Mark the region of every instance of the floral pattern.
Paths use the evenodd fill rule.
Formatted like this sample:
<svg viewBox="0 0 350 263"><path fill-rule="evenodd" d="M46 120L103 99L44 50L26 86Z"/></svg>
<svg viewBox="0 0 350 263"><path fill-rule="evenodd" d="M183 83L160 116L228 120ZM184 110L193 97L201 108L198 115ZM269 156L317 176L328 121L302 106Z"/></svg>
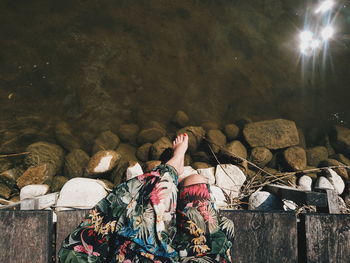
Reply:
<svg viewBox="0 0 350 263"><path fill-rule="evenodd" d="M205 184L198 184L184 187L181 183L178 187L177 175L175 169L168 165L161 165L148 173L139 176L119 185L93 208L78 227L65 239L59 252L60 262L65 263L99 262L118 263L146 263L151 262L155 263L200 262L231 262L230 258L231 238L234 230L232 221L219 217L211 199L209 186ZM180 193L178 197L178 189L180 189Z"/></svg>

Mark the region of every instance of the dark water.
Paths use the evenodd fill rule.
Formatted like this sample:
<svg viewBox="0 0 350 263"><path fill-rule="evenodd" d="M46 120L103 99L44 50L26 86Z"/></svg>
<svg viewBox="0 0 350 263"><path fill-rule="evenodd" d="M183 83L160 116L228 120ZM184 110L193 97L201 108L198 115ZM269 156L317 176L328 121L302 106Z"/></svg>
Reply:
<svg viewBox="0 0 350 263"><path fill-rule="evenodd" d="M350 122L349 103L350 7L340 9L337 19L337 37L330 44L325 63L319 60L302 68L298 48L298 30L303 27L306 5L316 1L241 0L193 1L129 1L123 0L87 1L52 1L0 0L0 100L1 108L0 140L6 142L24 133L24 142L36 132L41 132L43 137L50 137L51 130L59 120L67 121L77 134L89 133L92 139L98 132L108 129L116 130L121 123L137 123L142 126L147 120L156 120L166 123L179 108L187 112L194 125L210 119L224 124L243 119L255 121L276 118L294 119L314 140L333 123L341 123L348 126ZM35 126L37 130L27 133L22 131Z"/></svg>

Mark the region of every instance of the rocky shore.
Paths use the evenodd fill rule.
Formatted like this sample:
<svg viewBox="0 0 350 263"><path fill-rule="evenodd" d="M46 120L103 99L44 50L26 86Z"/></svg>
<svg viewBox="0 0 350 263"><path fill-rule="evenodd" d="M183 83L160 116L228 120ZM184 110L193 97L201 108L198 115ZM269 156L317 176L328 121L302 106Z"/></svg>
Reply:
<svg viewBox="0 0 350 263"><path fill-rule="evenodd" d="M205 122L198 125L193 124L185 112L177 111L169 123L161 123L154 121L147 122L143 125L128 123L121 124L113 130L106 130L94 136L87 133L77 135L65 121L56 123L50 137L50 128L35 118L24 120L26 126L13 136L13 130L2 130L0 149L0 204L5 205L17 202L24 199L62 191L56 206L68 207L82 205L76 200L81 199L78 192L88 193L89 199L85 204L91 205L103 197L116 185L153 168L170 157L172 153L172 140L176 134L186 132L189 136L189 148L185 158L186 174L195 170L207 178L218 205L225 208L266 210L273 209L296 210L298 206L287 200L281 200L261 187L269 183L281 184L304 190L323 189L334 189L338 196L343 213L350 211L350 182L348 173L350 164L350 129L343 126L333 126L317 145L310 147L301 129L291 120L277 119L254 122L247 120L221 125L215 122ZM323 167L337 167L333 169L316 169Z"/></svg>

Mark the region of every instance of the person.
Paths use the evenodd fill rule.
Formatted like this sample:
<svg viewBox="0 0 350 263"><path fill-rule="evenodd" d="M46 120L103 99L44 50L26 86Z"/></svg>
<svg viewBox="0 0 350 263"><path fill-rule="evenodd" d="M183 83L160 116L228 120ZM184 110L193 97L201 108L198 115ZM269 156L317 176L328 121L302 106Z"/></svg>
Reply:
<svg viewBox="0 0 350 263"><path fill-rule="evenodd" d="M227 263L231 262L231 250L234 225L232 221L219 215L212 200L209 186L204 177L198 174L193 174L184 178L180 176L184 170L184 156L188 146L188 134L179 134L173 142L174 154L169 161L156 167L151 171L131 179L117 186L92 209L76 229L63 241L59 254L60 263L102 262L115 263L168 263L211 262Z"/></svg>

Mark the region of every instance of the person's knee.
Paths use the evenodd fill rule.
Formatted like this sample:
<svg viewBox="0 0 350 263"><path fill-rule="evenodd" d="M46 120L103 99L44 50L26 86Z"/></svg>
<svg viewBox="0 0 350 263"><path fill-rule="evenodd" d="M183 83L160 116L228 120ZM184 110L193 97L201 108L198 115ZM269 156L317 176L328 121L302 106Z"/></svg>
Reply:
<svg viewBox="0 0 350 263"><path fill-rule="evenodd" d="M204 183L208 183L208 180L206 178L199 174L193 174L191 175L190 175L184 179L184 186L192 185L195 184Z"/></svg>

